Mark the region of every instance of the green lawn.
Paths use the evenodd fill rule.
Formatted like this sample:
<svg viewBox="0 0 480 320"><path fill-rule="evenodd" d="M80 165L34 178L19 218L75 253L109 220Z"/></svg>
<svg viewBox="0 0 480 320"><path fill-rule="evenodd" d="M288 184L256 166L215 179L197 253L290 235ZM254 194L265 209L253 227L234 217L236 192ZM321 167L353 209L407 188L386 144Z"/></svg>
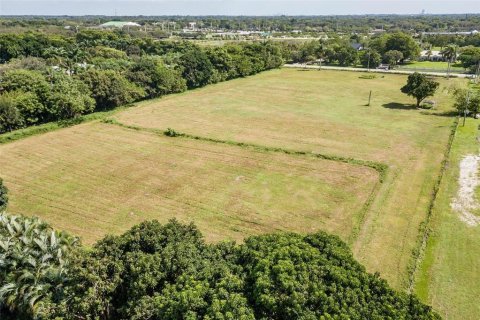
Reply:
<svg viewBox="0 0 480 320"><path fill-rule="evenodd" d="M433 231L428 243L424 260L417 278L416 289L417 294L425 301L433 305L436 310L447 319L472 320L480 318L480 226L470 226L460 219L460 215L452 209L451 204L459 189L460 162L468 155L479 155L478 130L479 120L468 119L464 128L460 123L451 151L450 159L437 199L433 213L431 227ZM475 210L473 213L480 218L480 210Z"/></svg>
<svg viewBox="0 0 480 320"><path fill-rule="evenodd" d="M403 65L399 65L397 69L417 69L421 70L422 69L435 70L444 71L446 72L448 68L448 62L443 62L421 61L412 61L414 62L410 62ZM451 71L462 72L466 70L460 65L462 64L452 64Z"/></svg>

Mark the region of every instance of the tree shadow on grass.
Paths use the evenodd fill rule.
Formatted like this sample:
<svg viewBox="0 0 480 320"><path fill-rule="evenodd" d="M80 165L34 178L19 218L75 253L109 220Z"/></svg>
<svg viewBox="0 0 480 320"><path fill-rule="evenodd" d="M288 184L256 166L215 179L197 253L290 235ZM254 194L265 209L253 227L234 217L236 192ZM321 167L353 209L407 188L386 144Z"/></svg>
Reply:
<svg viewBox="0 0 480 320"><path fill-rule="evenodd" d="M411 104L406 104L393 102L391 103L383 104L382 106L385 108L391 109L402 110L416 110L416 106Z"/></svg>

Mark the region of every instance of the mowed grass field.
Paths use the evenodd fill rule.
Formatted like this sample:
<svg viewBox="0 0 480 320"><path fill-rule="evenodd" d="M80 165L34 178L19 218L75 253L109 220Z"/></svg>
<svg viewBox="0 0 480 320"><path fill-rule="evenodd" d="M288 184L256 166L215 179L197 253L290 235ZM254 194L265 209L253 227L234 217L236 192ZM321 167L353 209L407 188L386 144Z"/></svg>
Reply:
<svg viewBox="0 0 480 320"><path fill-rule="evenodd" d="M195 222L210 242L228 239L241 240L248 235L283 230L306 232L325 230L348 238L359 222L363 205L379 181L379 174L371 168L315 158L311 156L298 156L275 152L263 152L245 148L180 138L170 138L96 122L63 129L0 146L0 175L10 190L10 212L39 216L59 228L80 236L86 244L91 244L108 233L117 234L144 220L155 219L165 222L172 217L184 222Z"/></svg>
<svg viewBox="0 0 480 320"><path fill-rule="evenodd" d="M397 289L407 289L413 253L423 235L420 226L426 219L454 120L451 95L453 87L466 85L462 79L436 79L442 84L434 98L437 103L435 110L416 110L414 100L399 92L408 77L403 75L378 75L373 79L362 79L362 73L353 72L280 69L142 103L113 115L112 124L93 122L28 138L0 146L0 175L11 190L10 211L41 216L58 227L82 236L88 244L108 233L118 233L145 219L167 220L173 217L185 222L194 221L210 241L229 239L240 240L247 235L280 230L307 232L321 229L339 235L351 245L355 256L371 272L377 271ZM389 168L381 184L379 172L367 166L322 159L309 155L310 152L385 164ZM430 299L440 289L422 275L428 268L422 264L417 279L417 290L424 299ZM227 144L208 142L206 138L302 151L308 155L295 155ZM169 138L152 132L161 132L168 128L204 139L197 140L183 137ZM476 301L462 300L468 310L475 310ZM421 292L422 281L426 281L430 287ZM478 284L478 279L469 278L471 287ZM371 106L366 106L370 90L372 94ZM133 130L118 125L114 122L137 128ZM452 299L451 310L456 310Z"/></svg>
<svg viewBox="0 0 480 320"><path fill-rule="evenodd" d="M459 189L460 164L464 157L471 155L479 155L478 128L479 120L467 119L466 126L460 124L451 150L450 160L441 185L433 213L431 226L432 232L427 247L424 260L418 273L416 285L416 293L425 301L432 305L443 316L448 319L471 320L480 319L480 226L470 226L460 219L460 214L452 209L451 205ZM480 209L471 212L480 218ZM476 201L480 200L477 186L476 191Z"/></svg>
<svg viewBox="0 0 480 320"><path fill-rule="evenodd" d="M282 69L263 73L254 77L227 82L186 93L144 103L139 107L116 114L115 118L121 123L152 129L165 129L169 127L179 131L200 136L337 155L380 162L389 165L388 176L365 219L359 234L351 244L356 257L371 271L379 271L395 288L406 288L408 276L407 270L419 235L419 225L425 220L434 184L438 175L453 121L451 114L451 88L464 83L460 79L439 79L441 85L434 99L438 102L436 110L422 111L412 108L413 100L400 92L400 88L405 84L407 77L402 75L379 75L374 79L361 79L361 73L332 71ZM372 94L371 106L366 106L370 90Z"/></svg>

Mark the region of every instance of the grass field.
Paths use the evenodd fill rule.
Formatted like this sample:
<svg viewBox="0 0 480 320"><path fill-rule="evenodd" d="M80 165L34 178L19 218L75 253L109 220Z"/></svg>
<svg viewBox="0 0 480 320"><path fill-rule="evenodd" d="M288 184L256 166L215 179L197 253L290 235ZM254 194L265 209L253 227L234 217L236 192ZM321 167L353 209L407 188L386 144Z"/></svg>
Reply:
<svg viewBox="0 0 480 320"><path fill-rule="evenodd" d="M359 73L331 71L305 71L293 69L282 69L261 74L255 77L233 81L147 103L115 115L120 122L141 127L163 129L170 127L183 132L202 136L339 155L385 163L390 166L390 173L368 215L357 239L352 245L356 256L372 271L378 271L397 288L406 287L407 269L411 259L411 253L417 242L419 225L425 218L433 186L440 168L453 119L444 114L450 110L450 88L462 80L440 80L442 84L435 98L438 104L438 110L420 111L411 107L413 101L400 92L399 88L406 82L406 76L398 75L378 76L374 79L361 79ZM366 106L370 89L373 93L371 107Z"/></svg>
<svg viewBox="0 0 480 320"><path fill-rule="evenodd" d="M450 159L437 199L433 213L431 227L433 231L428 243L424 259L418 274L416 285L416 291L423 300L433 305L436 310L447 319L478 319L480 315L480 305L479 301L480 291L480 226L470 226L460 219L460 215L452 209L451 204L459 189L460 164L464 157L470 155L479 155L478 130L479 120L467 119L465 128L460 124L452 147ZM480 218L480 209L473 212ZM477 200L479 195L477 187Z"/></svg>
<svg viewBox="0 0 480 320"><path fill-rule="evenodd" d="M432 61L413 61L400 66L399 64L398 69L425 69L432 70L447 71L448 67L448 62L444 62L440 61L436 62ZM451 71L459 72L463 72L466 70L460 65L462 64L452 64L451 69Z"/></svg>
<svg viewBox="0 0 480 320"><path fill-rule="evenodd" d="M413 100L400 92L408 76L389 74L362 80L362 73L351 72L282 69L268 72L150 101L114 114L112 124L90 123L29 138L0 146L0 174L12 190L11 209L29 214L38 214L60 227L82 235L90 243L108 231L116 233L143 219L157 218L163 221L174 216L183 221L195 221L210 240L240 239L245 235L275 230L311 231L321 229L337 234L350 243L356 257L372 272L377 271L397 289L406 289L409 284L409 269L415 260L412 254L422 236L420 225L425 222L453 123L451 93L454 86L465 85L462 79L438 79L441 85L435 97L438 106L433 110L416 110ZM205 141L206 138L343 157L341 162ZM389 168L382 184L377 184L380 173L366 166L343 163L345 157L384 164ZM169 138L153 134L168 128L205 139ZM366 105L370 90L372 94L371 106ZM132 131L114 123L138 128Z"/></svg>
<svg viewBox="0 0 480 320"><path fill-rule="evenodd" d="M308 232L323 229L348 237L354 228L363 205L378 182L378 173L370 168L314 158L310 156L291 156L280 153L255 151L244 148L208 143L200 143L188 139L163 137L99 123L89 123L0 146L0 175L11 190L11 211L40 216L57 227L81 236L86 243L91 243L107 233L119 233L145 219L167 220L174 217L184 222L195 221L209 240L235 239L240 240L247 235L278 230Z"/></svg>

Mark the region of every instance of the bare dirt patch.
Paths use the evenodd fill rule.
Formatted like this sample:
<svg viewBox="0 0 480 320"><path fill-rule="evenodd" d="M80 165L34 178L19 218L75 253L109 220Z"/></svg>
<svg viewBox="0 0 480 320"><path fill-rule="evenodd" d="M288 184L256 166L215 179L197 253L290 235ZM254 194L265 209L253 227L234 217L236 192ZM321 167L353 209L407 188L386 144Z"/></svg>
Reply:
<svg viewBox="0 0 480 320"><path fill-rule="evenodd" d="M459 189L456 196L453 200L451 204L453 210L460 214L460 219L468 225L474 227L480 225L480 217L475 215L473 212L480 208L480 204L475 197L475 190L480 184L480 180L478 176L478 172L480 160L480 155L466 155L460 163L460 172L458 180L459 185Z"/></svg>

